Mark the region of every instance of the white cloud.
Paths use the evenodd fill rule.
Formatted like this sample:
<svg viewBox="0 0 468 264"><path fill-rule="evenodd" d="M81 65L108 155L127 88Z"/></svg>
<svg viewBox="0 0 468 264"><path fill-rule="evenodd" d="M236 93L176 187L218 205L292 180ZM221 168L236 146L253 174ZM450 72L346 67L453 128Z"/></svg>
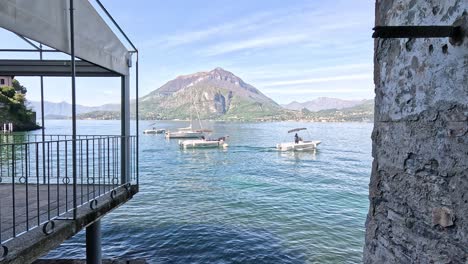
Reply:
<svg viewBox="0 0 468 264"><path fill-rule="evenodd" d="M336 73L337 76L341 72L373 72L373 63L351 63L349 64L344 64L329 66L318 66L314 65L309 68L302 65L291 65L287 64L279 65L270 65L270 69L260 68L247 68L233 69L233 71L238 72L244 71L245 72L252 76L251 80L261 83L267 81L290 79L296 78L297 79L304 79L304 77L319 73Z"/></svg>
<svg viewBox="0 0 468 264"><path fill-rule="evenodd" d="M230 41L219 44L213 45L202 51L200 53L207 56L212 56L226 53L248 49L269 47L285 45L301 42L307 40L309 37L305 34L292 34L294 35L273 36L269 36L253 38L234 42Z"/></svg>
<svg viewBox="0 0 468 264"><path fill-rule="evenodd" d="M345 81L358 80L370 80L372 79L372 75L373 74L370 73L366 74L360 74L342 75L338 76L320 77L305 79L297 79L293 80L279 81L261 84L263 85L261 86L268 87L283 86L300 85L317 83L321 83L335 81L340 81L347 80Z"/></svg>
<svg viewBox="0 0 468 264"><path fill-rule="evenodd" d="M311 88L307 89L297 89L279 90L263 89L264 93L274 95L294 95L321 94L333 94L354 93L360 93L364 92L369 93L373 91L373 89L371 88L364 89L364 88L336 89L314 89Z"/></svg>
<svg viewBox="0 0 468 264"><path fill-rule="evenodd" d="M160 45L167 48L170 48L178 46L185 45L201 41L221 35L226 35L233 32L242 33L258 30L258 29L276 21L274 12L261 12L238 20L202 29L185 32L181 32L165 36L155 39L151 39L141 44L141 45L146 47Z"/></svg>

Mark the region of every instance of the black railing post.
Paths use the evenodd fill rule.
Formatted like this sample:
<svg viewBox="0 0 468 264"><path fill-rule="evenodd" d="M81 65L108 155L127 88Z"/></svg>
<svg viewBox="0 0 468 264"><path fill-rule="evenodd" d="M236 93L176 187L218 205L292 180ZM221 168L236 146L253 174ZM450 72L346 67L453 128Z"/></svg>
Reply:
<svg viewBox="0 0 468 264"><path fill-rule="evenodd" d="M45 112L44 103L44 93L43 80L43 76L40 76L40 80L41 96L41 123L42 129L41 127L42 142L45 142L45 115L44 110ZM40 50L39 52L40 58L41 61L43 59L42 48L42 44L39 44ZM45 177L45 163L43 163L43 183L44 185L46 180ZM45 155L45 150L43 149L42 153L44 157Z"/></svg>
<svg viewBox="0 0 468 264"><path fill-rule="evenodd" d="M12 168L12 177L11 175L12 183L12 206L13 216L12 220L13 226L13 237L16 237L16 210L15 205L16 207L15 196L15 183L16 163L15 150L15 146L16 145L12 144L12 154L11 152L12 158L11 164Z"/></svg>

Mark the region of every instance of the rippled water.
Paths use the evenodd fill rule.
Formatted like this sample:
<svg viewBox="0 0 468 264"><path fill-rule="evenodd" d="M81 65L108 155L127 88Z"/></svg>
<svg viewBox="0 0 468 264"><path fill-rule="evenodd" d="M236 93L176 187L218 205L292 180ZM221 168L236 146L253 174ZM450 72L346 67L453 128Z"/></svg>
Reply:
<svg viewBox="0 0 468 264"><path fill-rule="evenodd" d="M352 123L204 123L216 132L213 136L229 135L229 148L225 150L212 149L184 151L180 150L176 140L168 141L161 135L141 135L140 192L132 200L103 219L103 255L108 258L146 258L149 263L357 263L361 262L364 239L364 226L368 205L367 193L371 167L371 135L372 124ZM285 132L293 127L308 127L313 139L323 141L316 153L279 153L272 148L277 142L294 139ZM49 254L49 258L84 258L86 254L83 231ZM79 121L79 133L119 133L119 121ZM47 133L68 133L69 121L48 121ZM166 128L187 126L182 122L160 122L158 126ZM142 128L150 124L142 121Z"/></svg>

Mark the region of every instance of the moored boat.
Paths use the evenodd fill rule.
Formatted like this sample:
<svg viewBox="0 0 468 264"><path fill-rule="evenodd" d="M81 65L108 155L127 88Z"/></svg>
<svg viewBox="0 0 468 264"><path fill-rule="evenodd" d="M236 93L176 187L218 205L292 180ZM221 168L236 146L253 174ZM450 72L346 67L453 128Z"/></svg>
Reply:
<svg viewBox="0 0 468 264"><path fill-rule="evenodd" d="M202 138L204 135L203 131L184 130L181 130L177 131L173 131L175 132L167 131L165 134L166 138L170 139L177 138Z"/></svg>
<svg viewBox="0 0 468 264"><path fill-rule="evenodd" d="M180 147L185 149L190 148L217 148L221 147L224 148L228 147L228 145L225 141L226 139L227 138L223 137L222 138L214 139L203 139L205 138L194 140L183 140L179 141L179 143Z"/></svg>
<svg viewBox="0 0 468 264"><path fill-rule="evenodd" d="M162 134L166 132L166 130L164 129L159 129L153 128L151 129L147 129L142 132L145 134Z"/></svg>

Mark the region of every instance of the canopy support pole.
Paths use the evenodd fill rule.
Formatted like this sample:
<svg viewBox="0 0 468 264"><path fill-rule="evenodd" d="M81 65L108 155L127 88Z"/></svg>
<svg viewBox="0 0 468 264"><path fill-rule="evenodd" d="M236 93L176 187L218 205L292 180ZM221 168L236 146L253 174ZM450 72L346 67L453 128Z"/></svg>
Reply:
<svg viewBox="0 0 468 264"><path fill-rule="evenodd" d="M76 78L75 57L74 29L74 13L73 0L70 0L70 31L71 53L71 71L72 105L72 160L73 194L73 215L74 219L77 219L77 162L77 158L76 129L76 83L75 76Z"/></svg>
<svg viewBox="0 0 468 264"><path fill-rule="evenodd" d="M129 140L130 132L130 100L129 75L121 76L121 184L127 184L130 180L130 144Z"/></svg>

